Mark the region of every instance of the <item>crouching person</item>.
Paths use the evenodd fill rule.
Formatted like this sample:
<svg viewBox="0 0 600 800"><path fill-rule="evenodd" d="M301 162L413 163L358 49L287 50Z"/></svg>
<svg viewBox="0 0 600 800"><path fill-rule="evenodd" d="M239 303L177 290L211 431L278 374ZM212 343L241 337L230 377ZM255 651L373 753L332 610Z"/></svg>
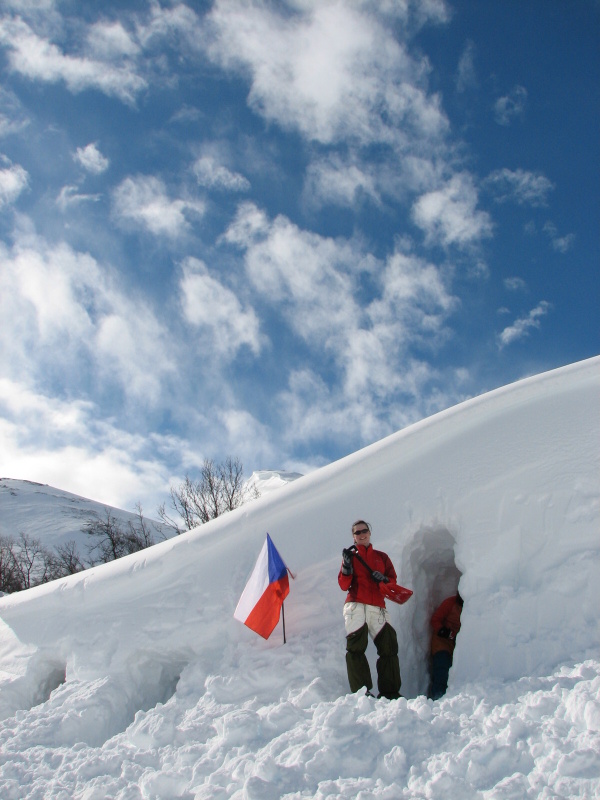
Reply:
<svg viewBox="0 0 600 800"><path fill-rule="evenodd" d="M436 700L443 696L447 690L449 671L452 664L457 635L461 627L460 619L464 601L458 592L455 596L447 597L436 610L431 619L432 636L431 645L431 680L429 694L430 699Z"/></svg>
<svg viewBox="0 0 600 800"><path fill-rule="evenodd" d="M365 686L367 695L371 695L373 686L369 664L366 655L369 635L373 639L378 655L377 665L378 696L393 699L400 697L401 681L398 654L398 644L396 632L390 623L383 596L379 589L379 582L386 578L395 583L396 575L392 562L384 552L376 550L370 545L371 533L369 524L359 519L352 526L354 546L343 550L343 559L338 579L341 589L348 592L343 612L346 632L346 661L350 690L355 693Z"/></svg>

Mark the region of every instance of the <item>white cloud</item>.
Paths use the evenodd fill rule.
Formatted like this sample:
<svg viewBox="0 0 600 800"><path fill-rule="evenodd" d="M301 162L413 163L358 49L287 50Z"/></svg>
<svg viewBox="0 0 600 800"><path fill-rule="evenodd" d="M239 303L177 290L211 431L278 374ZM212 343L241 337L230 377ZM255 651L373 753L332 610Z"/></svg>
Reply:
<svg viewBox="0 0 600 800"><path fill-rule="evenodd" d="M18 133L28 126L29 121L20 101L15 94L0 87L0 137Z"/></svg>
<svg viewBox="0 0 600 800"><path fill-rule="evenodd" d="M77 148L76 152L74 156L74 160L81 165L84 169L92 174L97 175L101 174L108 169L110 162L98 149L96 143L91 143L82 148Z"/></svg>
<svg viewBox="0 0 600 800"><path fill-rule="evenodd" d="M278 451L269 444L270 434L269 428L262 424L251 414L245 410L236 408L217 410L217 417L224 429L225 439L222 448L231 453L244 454L244 463L248 463L247 456L251 456L251 463L267 465L277 463ZM245 478L250 477L245 470Z"/></svg>
<svg viewBox="0 0 600 800"><path fill-rule="evenodd" d="M77 186L71 185L62 187L56 201L60 209L64 212L68 207L85 202L95 202L99 200L101 196L98 194L88 194L80 193Z"/></svg>
<svg viewBox="0 0 600 800"><path fill-rule="evenodd" d="M477 209L478 193L471 176L466 173L454 175L442 188L423 194L414 204L412 210L413 221L425 232L427 243L432 244L467 246L491 235L492 231L492 224L488 213Z"/></svg>
<svg viewBox="0 0 600 800"><path fill-rule="evenodd" d="M267 301L278 306L280 312L299 336L306 341L335 349L334 342L347 326L347 320L358 313L352 294L352 271L359 268L363 256L350 245L303 231L282 216L270 221L249 202L241 206L236 219L226 234L226 239L241 246L246 252L245 260L247 274L254 289Z"/></svg>
<svg viewBox="0 0 600 800"><path fill-rule="evenodd" d="M127 62L117 66L109 61L65 54L54 44L38 35L20 18L5 18L0 21L0 45L7 49L10 68L27 78L52 83L63 81L71 92L77 93L92 88L100 91L107 95L116 97L126 103L133 103L138 93L146 87L146 81L138 75L131 63Z"/></svg>
<svg viewBox="0 0 600 800"><path fill-rule="evenodd" d="M547 314L552 308L551 304L546 301L542 301L525 316L518 319L510 326L505 328L499 335L498 340L498 347L501 349L529 335L531 329L539 329L541 324L541 318Z"/></svg>
<svg viewBox="0 0 600 800"><path fill-rule="evenodd" d="M247 191L250 187L250 183L244 176L239 173L230 171L228 168L218 163L216 159L209 155L198 158L193 167L193 171L200 185L210 188L222 189L229 191L240 192Z"/></svg>
<svg viewBox="0 0 600 800"><path fill-rule="evenodd" d="M142 298L130 296L118 283L109 267L100 265L89 255L77 252L63 244L53 246L44 241L35 239L15 246L12 251L0 251L0 313L3 323L0 329L0 366L2 375L42 381L59 377L61 384L71 386L76 392L90 380L90 372L100 379L105 389L118 388L139 406L152 407L160 401L163 380L172 375L174 368L166 331Z"/></svg>
<svg viewBox="0 0 600 800"><path fill-rule="evenodd" d="M119 21L113 22L100 21L90 26L87 32L87 43L92 55L104 61L124 56L129 57L136 56L140 51L140 46L132 37Z"/></svg>
<svg viewBox="0 0 600 800"><path fill-rule="evenodd" d="M14 202L28 185L28 174L26 170L19 165L11 165L4 169L0 169L0 208Z"/></svg>
<svg viewBox="0 0 600 800"><path fill-rule="evenodd" d="M244 309L237 296L228 288L209 274L205 264L197 259L188 258L184 264L182 277L180 282L181 302L185 320L191 325L208 334L211 343L210 352L229 359L234 357L241 347L246 346L257 356L261 349L261 340L258 318L252 308Z"/></svg>
<svg viewBox="0 0 600 800"><path fill-rule="evenodd" d="M306 3L291 10L275 9L260 3L216 2L209 16L215 39L210 51L213 58L227 68L235 68L249 74L251 82L249 103L256 112L286 128L300 131L306 138L327 143L349 138L361 143L384 142L398 147L405 146L408 134L421 140L438 139L447 129L447 121L440 108L439 97L427 95L426 79L428 67L425 61L413 60L387 27L380 23L372 8L367 11L354 3Z"/></svg>
<svg viewBox="0 0 600 800"><path fill-rule="evenodd" d="M0 378L0 474L13 478L37 481L118 507L133 511L136 502L141 501L149 517L156 517L156 500L168 492L164 466L153 455L147 437L132 435L108 422L98 422L97 408L91 403L80 400L63 400L33 390L23 381Z"/></svg>
<svg viewBox="0 0 600 800"><path fill-rule="evenodd" d="M526 88L517 84L509 93L509 94L499 98L494 105L494 111L496 122L501 125L506 126L510 125L514 118L521 116L524 112L528 94Z"/></svg>
<svg viewBox="0 0 600 800"><path fill-rule="evenodd" d="M491 173L485 182L497 193L496 198L499 203L511 199L522 205L527 204L533 206L547 206L547 195L555 188L553 183L542 174L526 171L521 169L513 170L505 168Z"/></svg>
<svg viewBox="0 0 600 800"><path fill-rule="evenodd" d="M356 163L344 163L341 157L336 154L326 159L320 159L313 162L307 169L303 193L306 200L309 204L318 206L330 204L353 207L357 201L367 198L379 205L380 200L376 177L369 166Z"/></svg>
<svg viewBox="0 0 600 800"><path fill-rule="evenodd" d="M301 340L307 344L322 365L332 360L340 376L339 381L346 402L355 402L357 395L365 403L369 397L390 397L394 392L405 389L401 363L410 345L416 342L433 347L445 337L444 322L455 307L456 300L450 294L440 271L433 265L402 254L395 254L382 264L367 256L356 242L330 239L303 231L282 216L271 221L251 203L240 206L237 218L226 234L226 240L239 246L245 251L245 266L251 285ZM367 303L361 295L361 276L369 275L375 297Z"/></svg>
<svg viewBox="0 0 600 800"><path fill-rule="evenodd" d="M117 219L127 219L157 235L165 235L173 238L182 234L188 226L187 214L202 216L205 210L204 204L199 200L172 199L168 196L166 188L162 181L153 176L140 176L126 178L114 192L114 214Z"/></svg>
<svg viewBox="0 0 600 800"><path fill-rule="evenodd" d="M457 91L463 92L469 89L477 87L478 83L474 62L475 50L475 46L472 41L468 41L465 46L458 63L457 74L455 80Z"/></svg>
<svg viewBox="0 0 600 800"><path fill-rule="evenodd" d="M561 253L566 253L572 246L575 240L575 234L568 234L564 236L559 236L557 228L551 221L547 221L544 225L543 230L549 237L554 250Z"/></svg>
<svg viewBox="0 0 600 800"><path fill-rule="evenodd" d="M503 282L506 289L510 291L521 291L527 288L526 282L522 278L518 277L509 277L505 278Z"/></svg>

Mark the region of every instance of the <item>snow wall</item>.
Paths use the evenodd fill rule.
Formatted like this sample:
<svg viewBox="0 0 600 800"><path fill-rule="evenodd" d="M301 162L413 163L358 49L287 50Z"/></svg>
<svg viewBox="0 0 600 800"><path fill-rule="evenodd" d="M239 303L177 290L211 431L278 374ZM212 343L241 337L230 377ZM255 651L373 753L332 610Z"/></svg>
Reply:
<svg viewBox="0 0 600 800"><path fill-rule="evenodd" d="M127 670L137 691L150 693L134 702L152 704L172 693L183 666L191 661L211 663L241 643L252 648L281 647L280 628L265 642L233 619L233 611L268 532L295 576L285 607L287 637L317 653L325 643L340 650L340 672L344 672L343 594L336 583L342 548L351 542L350 525L359 516L373 525L373 545L390 553L401 582L416 592L407 604L390 608L399 639L404 696L423 694L427 685L428 618L436 604L459 585L466 603L449 689L480 678L509 679L540 673L596 655L600 644L598 613L600 606L600 357L517 382L435 415L186 534L119 561L0 600L4 647L0 652L1 717L42 700L64 680L104 678Z"/></svg>

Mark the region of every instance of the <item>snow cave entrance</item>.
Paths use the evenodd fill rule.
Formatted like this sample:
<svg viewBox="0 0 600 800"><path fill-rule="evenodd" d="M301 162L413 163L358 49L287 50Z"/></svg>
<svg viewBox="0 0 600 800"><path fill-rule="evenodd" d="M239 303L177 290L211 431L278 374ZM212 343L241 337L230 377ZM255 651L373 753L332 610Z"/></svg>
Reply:
<svg viewBox="0 0 600 800"><path fill-rule="evenodd" d="M455 562L455 538L447 527L440 526L422 527L415 532L405 547L401 562L404 566L400 582L412 589L414 594L405 606L407 616L401 624L402 632L399 631L402 684L401 693L408 698L426 694L429 686L429 651L431 638L430 619L436 608L446 597L456 594L462 574Z"/></svg>

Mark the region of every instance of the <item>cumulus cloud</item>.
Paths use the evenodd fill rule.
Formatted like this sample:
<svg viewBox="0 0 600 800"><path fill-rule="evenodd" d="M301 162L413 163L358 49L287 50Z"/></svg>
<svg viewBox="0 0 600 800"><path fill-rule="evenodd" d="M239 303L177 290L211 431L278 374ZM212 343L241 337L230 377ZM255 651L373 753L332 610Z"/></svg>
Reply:
<svg viewBox="0 0 600 800"><path fill-rule="evenodd" d="M139 500L145 509L157 497L167 494L167 478L164 466L156 456L148 437L132 435L110 422L98 422L98 408L86 400L65 400L37 391L21 380L0 378L0 473L12 477L42 482L117 507L132 510ZM151 504L149 517L156 515L156 509Z"/></svg>
<svg viewBox="0 0 600 800"><path fill-rule="evenodd" d="M546 206L548 194L555 188L553 183L541 173L526 171L521 169L513 170L505 168L491 173L486 180L486 185L490 187L495 194L497 202L504 202L508 200L513 200L521 205Z"/></svg>
<svg viewBox="0 0 600 800"><path fill-rule="evenodd" d="M507 327L499 334L498 341L498 347L501 349L529 335L532 329L539 329L541 325L541 318L548 314L552 307L547 301L542 301L525 316L517 319L512 325Z"/></svg>
<svg viewBox="0 0 600 800"><path fill-rule="evenodd" d="M527 288L526 282L522 278L514 276L516 277L509 277L505 278L503 282L506 289L510 291L521 291Z"/></svg>
<svg viewBox="0 0 600 800"><path fill-rule="evenodd" d="M34 239L0 252L0 311L3 321L0 332L0 367L3 375L52 381L58 378L62 384L83 388L98 377L105 387L113 387L142 406L151 407L159 403L163 381L173 373L173 361L164 327L143 299L131 297L119 284L110 267L100 265L89 255L77 252L65 244L53 245Z"/></svg>
<svg viewBox="0 0 600 800"><path fill-rule="evenodd" d="M526 88L517 84L509 93L508 95L498 98L494 106L494 113L496 122L503 126L508 126L517 117L521 116L524 112L528 94Z"/></svg>
<svg viewBox="0 0 600 800"><path fill-rule="evenodd" d="M230 171L228 168L218 162L214 157L208 155L198 158L193 166L193 171L200 185L210 188L220 189L228 191L239 192L247 191L250 187L250 183L244 176L239 173Z"/></svg>
<svg viewBox="0 0 600 800"><path fill-rule="evenodd" d="M129 220L156 235L165 235L169 237L176 237L182 234L188 226L187 214L202 216L205 210L204 204L199 200L170 199L163 181L153 176L137 176L127 178L118 186L113 195L114 213L117 219Z"/></svg>
<svg viewBox="0 0 600 800"><path fill-rule="evenodd" d="M70 55L61 51L59 47L36 33L23 19L17 17L0 19L0 45L7 49L10 69L32 80L39 80L51 83L64 82L70 91L76 93L92 88L131 104L147 84L144 78L137 74L135 67L128 61L116 64L110 61L77 55Z"/></svg>
<svg viewBox="0 0 600 800"><path fill-rule="evenodd" d="M81 165L86 171L94 175L99 175L106 171L109 166L109 159L104 156L99 150L96 143L91 143L82 148L78 148L73 156L75 161Z"/></svg>
<svg viewBox="0 0 600 800"><path fill-rule="evenodd" d="M227 232L226 240L242 247L245 251L246 272L253 287L263 298L276 305L298 335L306 341L334 347L334 342L347 326L347 321L357 314L357 307L352 295L352 270L358 268L362 257L350 244L323 237L300 229L283 216L271 221L251 203L242 204L235 220Z"/></svg>
<svg viewBox="0 0 600 800"><path fill-rule="evenodd" d="M307 3L292 10L230 0L216 3L208 18L214 35L210 52L213 59L227 68L240 70L251 77L249 103L256 112L286 129L298 130L306 138L328 144L347 138L364 144L379 142L396 145L404 144L408 132L422 140L440 137L447 130L447 121L440 107L439 96L428 96L426 82L428 68L425 61L415 61L366 3Z"/></svg>
<svg viewBox="0 0 600 800"><path fill-rule="evenodd" d="M28 184L28 174L26 170L19 165L10 165L4 169L0 169L0 209L6 205L12 204L19 196Z"/></svg>
<svg viewBox="0 0 600 800"><path fill-rule="evenodd" d="M465 172L453 176L442 188L426 193L417 199L412 209L412 220L424 231L428 244L467 246L491 235L492 231L492 223L488 213L477 209L478 193L471 176Z"/></svg>
<svg viewBox="0 0 600 800"><path fill-rule="evenodd" d="M235 293L210 274L205 264L198 259L188 258L183 265L180 287L181 303L185 320L191 325L210 337L210 353L216 353L220 357L233 358L242 346L247 346L255 356L261 351L261 340L258 318L252 308L244 308Z"/></svg>
<svg viewBox="0 0 600 800"><path fill-rule="evenodd" d="M394 392L407 390L404 380L405 370L399 368L410 345L418 342L433 347L445 337L444 322L455 307L455 302L440 271L433 265L413 257L396 253L383 264L368 256L357 243L323 237L301 230L282 215L271 220L251 203L241 205L236 219L227 232L225 239L243 249L246 272L251 285L261 298L312 351L326 372L328 363L335 365L343 395L338 398L340 402L365 402L376 397L390 398ZM374 297L366 303L361 294L361 278L368 275L374 291Z"/></svg>
<svg viewBox="0 0 600 800"><path fill-rule="evenodd" d="M329 204L352 207L362 199L368 199L377 204L380 203L377 177L369 166L355 162L346 164L340 155L333 155L327 158L315 160L307 169L303 193L306 201L311 205L319 206Z"/></svg>
<svg viewBox="0 0 600 800"><path fill-rule="evenodd" d="M550 221L547 221L544 225L543 229L550 239L553 249L558 252L565 253L571 248L575 240L575 234L571 233L563 236L559 236L556 225Z"/></svg>
<svg viewBox="0 0 600 800"><path fill-rule="evenodd" d="M110 22L100 21L90 26L87 32L87 43L91 54L103 61L107 61L125 56L130 57L136 56L140 51L139 45L119 21Z"/></svg>

